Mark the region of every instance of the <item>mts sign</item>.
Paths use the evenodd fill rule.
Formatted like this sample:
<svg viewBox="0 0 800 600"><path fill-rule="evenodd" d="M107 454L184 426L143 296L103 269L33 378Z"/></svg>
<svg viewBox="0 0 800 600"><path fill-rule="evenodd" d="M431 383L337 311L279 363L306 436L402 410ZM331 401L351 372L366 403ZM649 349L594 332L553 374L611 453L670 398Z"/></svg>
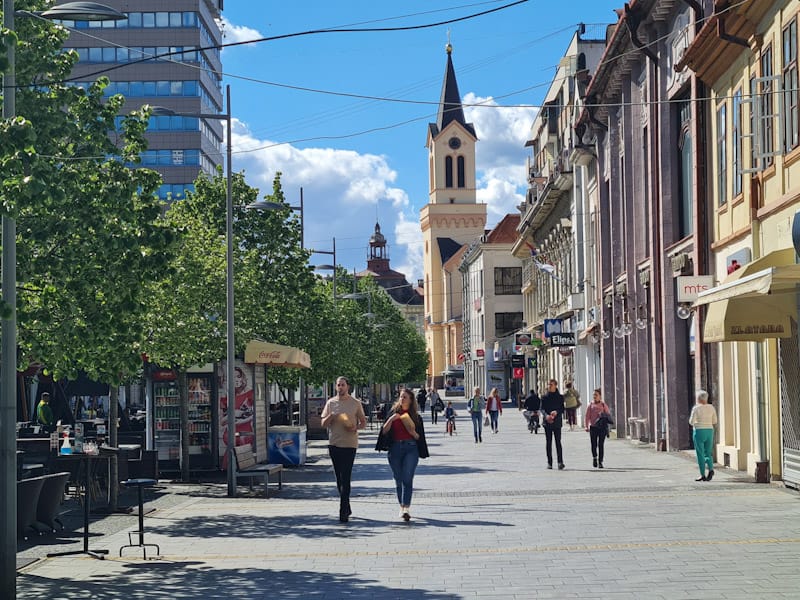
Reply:
<svg viewBox="0 0 800 600"><path fill-rule="evenodd" d="M696 301L699 293L703 292L713 287L713 276L679 276L677 279L677 290L676 299L678 303L692 303Z"/></svg>

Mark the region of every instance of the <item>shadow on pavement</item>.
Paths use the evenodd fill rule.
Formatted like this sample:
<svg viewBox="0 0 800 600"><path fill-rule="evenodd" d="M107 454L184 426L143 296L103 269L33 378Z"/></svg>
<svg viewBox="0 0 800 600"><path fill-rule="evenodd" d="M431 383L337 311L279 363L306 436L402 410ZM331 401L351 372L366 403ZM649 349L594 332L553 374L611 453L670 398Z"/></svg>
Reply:
<svg viewBox="0 0 800 600"><path fill-rule="evenodd" d="M95 581L75 582L65 579L50 579L28 574L18 575L17 588L27 599L52 598L112 598L194 600L201 598L256 599L279 598L283 599L332 598L362 599L389 598L403 600L419 599L442 600L457 599L458 595L419 589L391 588L374 579L301 570L293 571L262 569L211 569L195 562L149 562L138 564L124 564L125 570L110 577L100 575Z"/></svg>

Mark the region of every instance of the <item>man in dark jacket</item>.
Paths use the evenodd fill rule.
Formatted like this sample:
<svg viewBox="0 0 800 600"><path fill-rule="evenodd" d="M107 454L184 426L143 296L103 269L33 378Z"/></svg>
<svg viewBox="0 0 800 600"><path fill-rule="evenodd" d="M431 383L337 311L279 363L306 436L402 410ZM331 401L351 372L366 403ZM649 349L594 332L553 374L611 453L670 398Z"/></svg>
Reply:
<svg viewBox="0 0 800 600"><path fill-rule="evenodd" d="M563 423L564 405L564 399L558 390L558 385L555 380L551 379L548 384L548 392L541 400L541 413L544 420L544 426L546 437L546 451L548 463L548 469L552 469L553 460L552 453L552 442L555 440L557 458L559 471L565 468L563 460L561 437L561 432Z"/></svg>
<svg viewBox="0 0 800 600"><path fill-rule="evenodd" d="M427 395L424 387L421 387L418 391L416 396L419 408L419 413L424 413L426 406Z"/></svg>
<svg viewBox="0 0 800 600"><path fill-rule="evenodd" d="M524 409L530 413L529 420L529 428L532 427L535 433L538 433L538 429L540 425L539 417L539 413L541 406L541 400L536 392L532 389L526 397L524 401Z"/></svg>

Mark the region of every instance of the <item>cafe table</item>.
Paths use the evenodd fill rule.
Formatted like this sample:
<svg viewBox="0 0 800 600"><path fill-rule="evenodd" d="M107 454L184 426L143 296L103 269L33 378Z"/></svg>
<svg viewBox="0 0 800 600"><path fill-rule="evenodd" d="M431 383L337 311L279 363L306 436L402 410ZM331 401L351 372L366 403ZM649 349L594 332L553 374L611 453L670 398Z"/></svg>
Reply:
<svg viewBox="0 0 800 600"><path fill-rule="evenodd" d="M90 486L94 463L101 460L110 460L111 455L107 454L97 454L74 453L70 454L59 454L55 459L56 464L68 462L78 462L79 466L83 467L84 479L84 516L83 549L79 550L66 551L46 554L50 557L85 554L102 560L109 551L104 549L95 550L89 549L89 522L91 495Z"/></svg>

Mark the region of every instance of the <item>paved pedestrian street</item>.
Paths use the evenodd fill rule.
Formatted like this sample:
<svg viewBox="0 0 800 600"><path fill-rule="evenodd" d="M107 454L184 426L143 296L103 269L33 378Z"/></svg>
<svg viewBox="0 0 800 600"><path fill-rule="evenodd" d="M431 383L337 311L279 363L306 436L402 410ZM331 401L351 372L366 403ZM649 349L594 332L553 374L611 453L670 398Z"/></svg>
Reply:
<svg viewBox="0 0 800 600"><path fill-rule="evenodd" d="M365 431L356 461L352 521L340 525L333 477L323 442L310 442L308 465L285 472L283 489L265 500L242 487L243 497L226 499L224 485L181 488L185 498L146 515L146 541L160 544L162 557L146 561L132 549L120 560L117 549L128 541L124 530L92 539L92 547L110 549L106 561L80 556L42 559L23 569L17 580L18 597L27 599L78 598L384 599L526 598L798 598L800 587L800 494L774 485L757 485L739 473L719 469L711 483L695 482L698 467L687 453L661 453L626 440L608 440L604 470L592 468L587 432L563 430L566 471L546 470L543 434L529 434L520 412L508 408L500 420L500 433L484 432L483 444L474 444L469 419L459 417L457 436L445 436L443 419L435 426L426 423L432 458L419 462L409 524L401 522L386 456L372 451L377 431Z"/></svg>

